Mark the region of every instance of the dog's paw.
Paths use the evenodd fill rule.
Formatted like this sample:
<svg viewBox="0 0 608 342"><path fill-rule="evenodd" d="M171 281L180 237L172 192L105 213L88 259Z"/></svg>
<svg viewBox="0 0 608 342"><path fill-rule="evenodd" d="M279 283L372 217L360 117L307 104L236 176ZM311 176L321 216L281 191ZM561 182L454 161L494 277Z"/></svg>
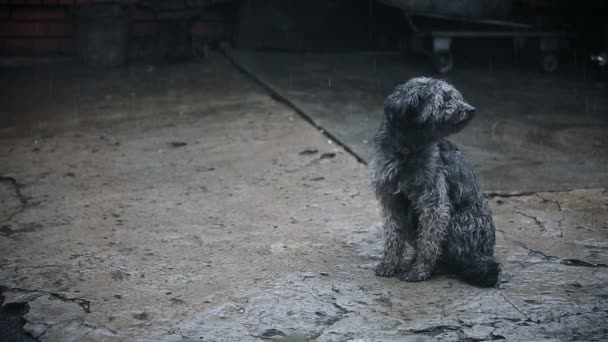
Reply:
<svg viewBox="0 0 608 342"><path fill-rule="evenodd" d="M431 271L429 268L422 265L415 265L403 276L403 280L410 282L418 282L426 280L430 278L431 276Z"/></svg>
<svg viewBox="0 0 608 342"><path fill-rule="evenodd" d="M392 266L390 266L384 263L381 263L376 266L374 271L376 276L386 277L390 277L396 275L397 271L396 267Z"/></svg>

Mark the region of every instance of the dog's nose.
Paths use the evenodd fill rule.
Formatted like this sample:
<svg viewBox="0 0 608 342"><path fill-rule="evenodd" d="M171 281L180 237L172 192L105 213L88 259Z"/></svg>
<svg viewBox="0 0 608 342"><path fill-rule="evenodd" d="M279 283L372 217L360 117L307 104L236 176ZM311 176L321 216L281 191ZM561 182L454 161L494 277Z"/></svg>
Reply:
<svg viewBox="0 0 608 342"><path fill-rule="evenodd" d="M466 107L465 108L465 113L469 115L470 115L474 114L476 109L474 108L476 107L468 106Z"/></svg>

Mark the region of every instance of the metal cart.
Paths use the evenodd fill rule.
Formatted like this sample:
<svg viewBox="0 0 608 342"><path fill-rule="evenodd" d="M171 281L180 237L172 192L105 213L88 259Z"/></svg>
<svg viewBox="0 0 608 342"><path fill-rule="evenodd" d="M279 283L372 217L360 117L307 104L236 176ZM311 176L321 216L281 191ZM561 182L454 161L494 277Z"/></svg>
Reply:
<svg viewBox="0 0 608 342"><path fill-rule="evenodd" d="M441 73L446 73L452 70L454 63L454 58L450 48L453 38L478 38L482 37L505 38L513 38L513 45L516 50L523 48L527 40L535 40L538 44L539 61L541 69L546 72L553 72L557 70L559 65L558 49L562 41L573 37L571 33L558 30L548 30L538 29L531 25L502 19L509 12L508 1L497 2L491 1L467 1L461 0L452 2L439 0L422 2L417 0L380 0L387 4L401 9L411 32L408 45L411 49L424 52L431 57L436 70ZM423 41L431 39L431 49L423 49ZM496 16L500 19L487 19ZM433 12L424 12L424 10L433 10ZM452 6L445 6L448 2Z"/></svg>

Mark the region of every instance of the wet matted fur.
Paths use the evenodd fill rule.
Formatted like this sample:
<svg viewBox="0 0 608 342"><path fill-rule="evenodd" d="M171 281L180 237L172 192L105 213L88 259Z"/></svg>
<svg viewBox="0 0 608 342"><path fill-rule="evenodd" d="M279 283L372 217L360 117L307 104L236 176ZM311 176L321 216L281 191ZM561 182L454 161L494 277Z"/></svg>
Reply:
<svg viewBox="0 0 608 342"><path fill-rule="evenodd" d="M403 272L403 279L407 281L422 281L428 279L433 271L440 269L459 274L465 281L481 286L494 286L497 282L501 266L494 259L495 229L491 213L472 168L461 152L446 137L461 130L472 119L475 109L465 102L459 91L445 81L418 76L399 86L387 97L384 105L385 117L374 140L375 150L370 166L371 181L382 209L385 236L384 257L374 272L379 276L392 276ZM406 244L410 244L414 249L414 256L408 268L404 260Z"/></svg>

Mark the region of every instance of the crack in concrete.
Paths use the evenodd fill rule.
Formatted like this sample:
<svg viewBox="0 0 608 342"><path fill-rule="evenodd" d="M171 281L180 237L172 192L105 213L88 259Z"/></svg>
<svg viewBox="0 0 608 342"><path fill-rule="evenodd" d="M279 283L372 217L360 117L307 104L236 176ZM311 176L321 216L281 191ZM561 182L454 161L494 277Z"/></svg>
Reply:
<svg viewBox="0 0 608 342"><path fill-rule="evenodd" d="M257 339L268 340L282 341L291 342L303 342L312 341L322 334L315 334L312 336L307 338L302 336L296 335L289 335L280 330L272 328L266 330L259 335L255 334L254 335L248 327L245 327L248 332L248 335Z"/></svg>
<svg viewBox="0 0 608 342"><path fill-rule="evenodd" d="M36 338L35 338L24 329L25 324L29 323L22 317L30 311L30 305L26 302L15 302L5 303L6 298L3 295L8 288L4 286L0 285L0 318L2 321L1 329L14 330L12 337L21 340L27 341L31 340L36 341L40 341ZM18 318L18 323L16 322L17 325L11 328L3 325L10 324L8 317L13 317Z"/></svg>
<svg viewBox="0 0 608 342"><path fill-rule="evenodd" d="M508 236L503 230L497 229L496 230L496 231L502 233L504 238L507 240L516 244L522 248L526 249L529 253L528 252L528 256L536 255L540 255L544 260L546 262L553 260L558 260L562 259L556 256L550 255L549 255L541 251L535 250L526 246L525 244ZM527 258L524 262L528 262Z"/></svg>
<svg viewBox="0 0 608 342"><path fill-rule="evenodd" d="M23 212L26 208L28 203L26 197L22 194L21 190L20 185L15 178L6 176L0 176L0 182L6 182L10 183L13 187L16 195L20 203L20 207L17 211L13 213L7 218L5 222L11 222L14 217Z"/></svg>
<svg viewBox="0 0 608 342"><path fill-rule="evenodd" d="M530 196L535 195L542 199L545 199L538 193L565 193L572 192L578 190L591 189L595 188L580 188L576 189L570 188L569 189L553 190L531 191L518 190L510 191L491 190L487 191L482 191L483 194L488 198L504 197L505 198L526 196ZM603 190L602 194L608 193L608 190ZM549 202L553 202L555 200L546 200L545 200ZM566 210L572 210L571 208ZM561 206L561 203L558 204Z"/></svg>
<svg viewBox="0 0 608 342"><path fill-rule="evenodd" d="M21 229L13 229L13 227L9 224L0 225L0 236L3 236L11 238L16 234L31 232L37 231L43 227L40 223L26 223L28 224L23 224L19 225Z"/></svg>
<svg viewBox="0 0 608 342"><path fill-rule="evenodd" d="M597 264L590 263L580 260L576 259L572 259L566 258L568 259L562 259L561 258L560 263L567 266L581 267L600 268L608 268L608 265L599 263Z"/></svg>
<svg viewBox="0 0 608 342"><path fill-rule="evenodd" d="M529 251L528 256L530 257L534 255L538 255L541 256L544 261L545 262L549 262L552 260L558 260L561 258L552 255L548 255L543 252L536 250L531 249L527 247L524 245L522 245L522 248L524 248L528 250ZM527 258L526 262L528 260Z"/></svg>
<svg viewBox="0 0 608 342"><path fill-rule="evenodd" d="M41 338L46 335L50 328L58 324L60 324L71 321L71 320L59 322L51 324L34 322L30 322L23 318L23 319L26 323L33 324L40 324L46 326L46 328L44 332L43 333L36 337L32 336L36 341L41 341ZM30 336L29 332L26 331L26 334L27 332Z"/></svg>
<svg viewBox="0 0 608 342"><path fill-rule="evenodd" d="M352 312L343 307L338 304L337 303L334 297L333 306L335 307L341 312L339 313L346 314Z"/></svg>
<svg viewBox="0 0 608 342"><path fill-rule="evenodd" d="M486 198L491 199L498 197L499 197L505 198L527 196L534 195L537 193L534 191L483 191L482 193Z"/></svg>
<svg viewBox="0 0 608 342"><path fill-rule="evenodd" d="M608 268L608 265L600 263L596 264L590 263L582 260L569 258L561 258L557 256L549 255L541 251L535 250L528 247L523 243L517 240L508 237L504 231L498 229L495 231L502 233L505 239L518 245L522 248L526 249L529 253L528 254L529 257L535 255L541 256L544 262L559 261L560 264L568 266L578 267L601 268ZM525 263L528 262L528 258L522 261Z"/></svg>
<svg viewBox="0 0 608 342"><path fill-rule="evenodd" d="M558 261L562 264L568 266L580 267L599 268L604 268L608 267L608 265L602 264L594 264L583 261L576 259L563 259L559 257L547 254L541 251L535 250L528 247L523 243L507 236L505 232L501 230L496 230L503 234L504 238L510 241L515 243L524 249L528 250L528 257L535 255L541 256L543 260L542 263ZM517 306L507 298L503 291L503 289L499 288L499 292L502 298L521 315L526 318L527 321L535 323L540 323L534 321ZM526 264L530 258L526 258L520 266L520 270L526 268L525 262ZM518 275L514 274L509 280Z"/></svg>
<svg viewBox="0 0 608 342"><path fill-rule="evenodd" d="M477 326L487 326L493 328L493 330L484 337L482 338L478 338L470 337L462 339L460 340L467 341L473 341L477 342L490 341L501 340L506 339L504 336L495 334L495 333L498 329L497 324L501 322L499 321L493 321L495 322L477 324ZM514 322L519 322L522 320L515 320L511 319L503 318L504 320ZM470 326L465 326L468 327L472 327L476 325L472 325Z"/></svg>
<svg viewBox="0 0 608 342"><path fill-rule="evenodd" d="M538 191L503 191L497 190L499 191L483 191L483 194L488 198L492 198L501 197L505 198L516 197L536 195L538 196ZM578 189L565 189L561 190L543 190L542 193L552 193L571 192Z"/></svg>
<svg viewBox="0 0 608 342"><path fill-rule="evenodd" d="M560 213L561 211L562 213L563 209L561 205L561 202L557 200L549 200L545 198L538 193L535 193L536 196L540 198L543 202L555 203L557 206Z"/></svg>
<svg viewBox="0 0 608 342"><path fill-rule="evenodd" d="M309 341L314 341L325 333L325 331L340 321L348 317L347 314L353 312L343 307L336 302L336 298L332 296L332 305L338 309L339 310L338 315L334 317L329 320L329 324L325 323L326 327L324 328L319 332L315 334L309 338Z"/></svg>
<svg viewBox="0 0 608 342"><path fill-rule="evenodd" d="M520 211L514 211L514 213L518 214L531 219L541 228L541 231L546 231L546 227L543 222L539 220L536 216L530 215Z"/></svg>
<svg viewBox="0 0 608 342"><path fill-rule="evenodd" d="M505 296L502 289L499 289L499 292L502 298L512 307L520 314L524 317L525 317L526 321L532 322L536 323L527 315L521 310Z"/></svg>
<svg viewBox="0 0 608 342"><path fill-rule="evenodd" d="M52 296L50 297L66 302L76 303L86 314L91 313L89 301L81 298L71 298L61 294L52 292L36 290L31 290L13 287L8 287L0 285L0 296L7 291L23 292L26 293L34 294L34 296L27 299L25 303L28 304L28 312L23 313L21 317L24 323L22 327L23 333L30 337L36 341L40 341L43 336L48 332L50 328L59 324L63 324L71 322L77 322L86 327L92 329L84 335L86 336L94 330L99 328L84 322L84 317L75 318L52 323L28 321L24 316L30 311L29 302L33 301L42 296ZM24 329L26 324L44 325L47 328L38 336L32 336L30 332Z"/></svg>
<svg viewBox="0 0 608 342"><path fill-rule="evenodd" d="M427 328L419 329L407 329L406 331L418 334L432 335L432 336L449 331L461 331L462 327L457 326L445 325L440 325L436 326L432 326Z"/></svg>
<svg viewBox="0 0 608 342"><path fill-rule="evenodd" d="M464 333L462 327L453 325L437 325L435 326L431 326L426 328L418 329L414 329L398 330L401 332L418 335L432 336L433 337L442 334L450 332L456 332L459 340L464 340Z"/></svg>
<svg viewBox="0 0 608 342"><path fill-rule="evenodd" d="M78 322L83 326L91 329L79 338L79 340L84 338L90 334L94 331L100 328L100 327L90 324L85 322L84 318L74 318L76 319L71 319L55 323L50 324L48 323L30 322L24 319L25 322L31 324L38 324L43 325L47 327L43 333L36 337L31 336L28 331L27 333L36 341L41 341L41 338L46 335L50 328L57 325L67 323L74 322ZM115 334L115 332L104 327L103 328Z"/></svg>
<svg viewBox="0 0 608 342"><path fill-rule="evenodd" d="M85 313L91 313L90 306L90 301L80 298L70 298L60 294L51 292L45 292L43 293L48 294L58 298L64 301L72 302L76 303L82 308Z"/></svg>
<svg viewBox="0 0 608 342"><path fill-rule="evenodd" d="M19 183L17 182L15 178L11 177L4 176L0 176L0 181L9 182L14 187L15 191L16 194L19 199L21 204L25 206L26 204L27 206L27 199L23 195L20 188L21 187Z"/></svg>
<svg viewBox="0 0 608 342"><path fill-rule="evenodd" d="M40 296L35 296L32 300L39 297L43 295L49 295L57 298L67 302L72 302L78 304L82 308L85 313L91 313L90 306L90 301L80 298L71 298L61 294L52 292L37 290L31 290L20 288L12 287L8 287L0 285L0 295L7 291L15 291L29 293L40 294Z"/></svg>

